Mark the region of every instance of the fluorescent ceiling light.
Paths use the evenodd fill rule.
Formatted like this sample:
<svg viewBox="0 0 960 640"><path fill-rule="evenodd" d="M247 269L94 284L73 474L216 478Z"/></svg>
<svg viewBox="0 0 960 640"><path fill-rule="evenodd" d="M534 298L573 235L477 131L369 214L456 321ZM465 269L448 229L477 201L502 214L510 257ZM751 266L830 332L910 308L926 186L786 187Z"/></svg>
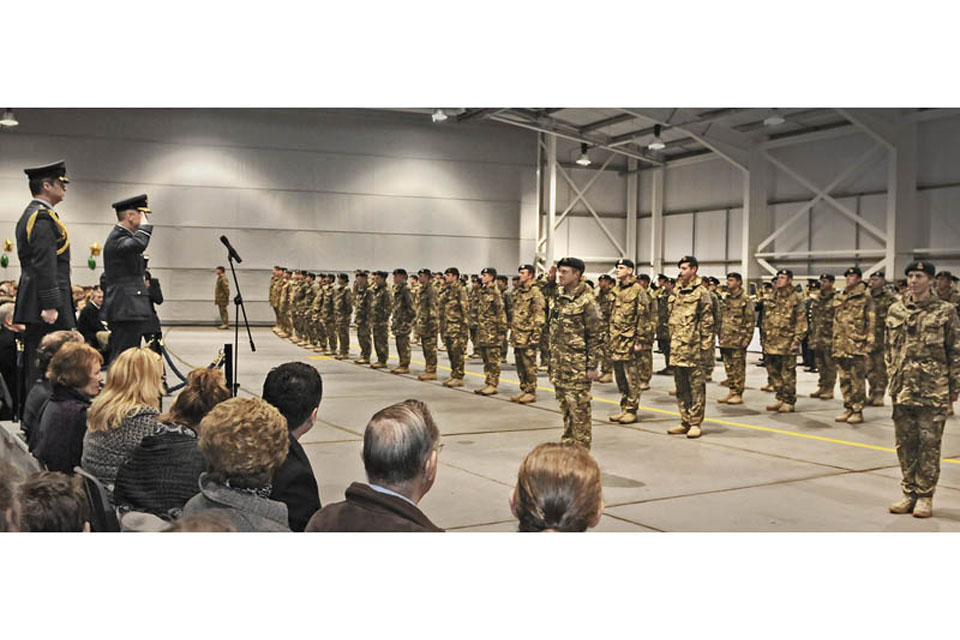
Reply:
<svg viewBox="0 0 960 640"><path fill-rule="evenodd" d="M10 109L6 109L0 118L0 126L7 127L16 127L19 123L15 117L13 111Z"/></svg>
<svg viewBox="0 0 960 640"><path fill-rule="evenodd" d="M768 126L769 127L782 125L786 122L785 118L781 114L777 108L772 109L770 114L763 122L764 126Z"/></svg>
<svg viewBox="0 0 960 640"><path fill-rule="evenodd" d="M580 157L576 160L576 164L583 166L590 166L591 162L587 152L587 143L581 143L581 152Z"/></svg>
<svg viewBox="0 0 960 640"><path fill-rule="evenodd" d="M661 150L665 149L666 145L661 138L661 125L657 124L654 127L654 139L648 145L648 149L653 150Z"/></svg>
<svg viewBox="0 0 960 640"><path fill-rule="evenodd" d="M432 114L432 118L433 122L440 122L445 121L448 117L443 110L438 108L434 110Z"/></svg>

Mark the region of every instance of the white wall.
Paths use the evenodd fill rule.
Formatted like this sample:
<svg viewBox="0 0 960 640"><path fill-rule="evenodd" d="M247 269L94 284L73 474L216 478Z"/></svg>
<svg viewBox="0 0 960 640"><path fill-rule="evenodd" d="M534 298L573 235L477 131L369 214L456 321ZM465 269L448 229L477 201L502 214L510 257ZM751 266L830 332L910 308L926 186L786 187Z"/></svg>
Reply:
<svg viewBox="0 0 960 640"><path fill-rule="evenodd" d="M162 281L167 302L159 309L163 321L207 321L217 315L212 303L213 267L226 261L218 236L226 233L245 261L237 269L252 321L271 320L266 290L272 264L321 271L335 271L456 266L472 273L488 265L512 271L529 251L535 231L521 231L521 217L533 215L536 199L536 136L527 131L482 123L431 123L428 116L394 112L350 110L253 110L235 109L137 110L38 109L17 111L21 126L0 133L0 228L12 239L16 221L30 198L22 168L65 158L71 180L67 200L57 208L71 233L74 283L94 284L101 272L87 269L88 245L103 242L116 219L109 203L143 192L148 193L157 229L148 250L151 272ZM3 278L18 278L19 268L15 253Z"/></svg>

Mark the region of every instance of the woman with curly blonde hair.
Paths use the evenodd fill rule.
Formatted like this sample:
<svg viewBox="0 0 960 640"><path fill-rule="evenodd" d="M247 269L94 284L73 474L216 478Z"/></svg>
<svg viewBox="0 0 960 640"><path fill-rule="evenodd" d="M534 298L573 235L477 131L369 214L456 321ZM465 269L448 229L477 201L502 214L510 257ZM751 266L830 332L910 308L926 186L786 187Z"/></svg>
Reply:
<svg viewBox="0 0 960 640"><path fill-rule="evenodd" d="M510 507L519 522L519 532L559 531L564 532L581 532L598 525L603 509L601 472L597 463L586 449L578 445L551 443L545 443L538 446L526 456L519 470L517 484L510 496Z"/></svg>
<svg viewBox="0 0 960 640"><path fill-rule="evenodd" d="M84 438L82 462L83 468L96 477L104 484L111 496L119 465L140 443L143 438L152 433L156 429L162 390L162 363L159 355L147 348L130 348L121 353L108 368L106 385L92 404L88 412L87 432Z"/></svg>

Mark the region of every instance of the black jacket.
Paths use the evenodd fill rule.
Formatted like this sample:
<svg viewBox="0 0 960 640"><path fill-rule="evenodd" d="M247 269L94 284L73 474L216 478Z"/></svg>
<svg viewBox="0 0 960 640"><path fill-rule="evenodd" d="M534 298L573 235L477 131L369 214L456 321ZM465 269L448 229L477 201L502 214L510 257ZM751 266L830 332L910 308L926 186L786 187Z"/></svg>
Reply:
<svg viewBox="0 0 960 640"><path fill-rule="evenodd" d="M45 309L58 309L59 317L52 329L72 329L75 325L75 314L71 289L70 270L70 243L66 227L59 220L57 214L41 201L33 199L24 211L16 226L16 246L21 268L14 318L15 323L41 324L40 312Z"/></svg>
<svg viewBox="0 0 960 640"><path fill-rule="evenodd" d="M104 292L103 318L109 323L114 322L149 320L152 316L148 289L145 285L145 274L146 266L142 256L150 241L153 225L144 225L135 233L117 224L113 229L105 242L103 251L104 271L101 277L101 285Z"/></svg>
<svg viewBox="0 0 960 640"><path fill-rule="evenodd" d="M321 509L321 504L318 485L310 463L303 448L291 434L288 456L275 474L272 485L271 498L287 505L291 531L302 532L313 514Z"/></svg>
<svg viewBox="0 0 960 640"><path fill-rule="evenodd" d="M35 444L31 450L35 457L47 470L73 473L74 467L80 466L83 447L83 440L87 425L87 412L91 402L90 398L78 390L55 384L52 394L43 411L35 436Z"/></svg>
<svg viewBox="0 0 960 640"><path fill-rule="evenodd" d="M9 392L12 398L16 393L17 356L16 339L16 333L6 328L0 328L0 374L3 378ZM5 402L3 406L0 410L0 420L10 420L12 417L12 407L7 406Z"/></svg>
<svg viewBox="0 0 960 640"><path fill-rule="evenodd" d="M87 344L99 350L99 344L96 337L96 333L105 329L101 321L102 313L102 309L95 306L92 302L88 302L80 312L77 321L77 329L83 336Z"/></svg>
<svg viewBox="0 0 960 640"><path fill-rule="evenodd" d="M147 320L143 326L142 333L147 334L155 334L161 332L161 326L159 318L156 311L155 306L163 303L163 294L159 280L151 277L147 289L150 302L150 308L151 318Z"/></svg>

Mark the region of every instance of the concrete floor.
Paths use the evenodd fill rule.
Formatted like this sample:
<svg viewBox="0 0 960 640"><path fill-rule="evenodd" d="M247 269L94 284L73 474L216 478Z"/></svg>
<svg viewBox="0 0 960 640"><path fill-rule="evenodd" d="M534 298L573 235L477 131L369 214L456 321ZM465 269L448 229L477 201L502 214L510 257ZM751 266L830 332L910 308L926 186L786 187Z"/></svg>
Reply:
<svg viewBox="0 0 960 640"><path fill-rule="evenodd" d="M666 435L665 429L677 423L676 400L668 394L673 378L656 375L641 399L641 422L627 426L610 424L605 416L618 411L619 396L614 384L593 384L594 438L592 452L602 468L606 509L597 531L960 531L960 436L957 418L949 418L944 436L942 472L931 520L889 514L885 507L900 494L890 406L864 409L865 423L858 425L836 424L832 418L843 410L838 388L832 402L807 397L816 387L816 376L798 368L798 402L795 414L772 414L762 410L773 396L758 390L767 381L764 368L753 366L758 356L749 355L745 405L729 407L715 402L728 391L714 382L707 385L707 418L702 439ZM468 360L465 388L447 389L438 382L420 382L414 377L423 371L422 355L415 347L410 375L399 376L311 353L275 336L268 328L254 329L257 353L251 353L242 335L239 369L242 393L258 394L268 368L286 361L301 360L314 364L323 376L324 393L317 426L301 440L317 475L323 504L341 500L350 481L365 480L360 456L362 431L369 417L380 408L413 396L426 402L435 416L445 442L436 484L420 506L437 525L454 531L512 531L516 528L506 500L523 457L539 443L558 440L562 421L545 372L540 373L538 403L524 407L506 399L518 390L512 352L501 376L500 394L487 398L472 393L484 383L480 360ZM207 366L222 342L231 341L234 334L206 328L176 327L167 330L166 343L183 373L191 366ZM440 380L448 376L446 355L440 352ZM655 371L663 367L663 357L655 353ZM720 362L713 379L724 378Z"/></svg>

